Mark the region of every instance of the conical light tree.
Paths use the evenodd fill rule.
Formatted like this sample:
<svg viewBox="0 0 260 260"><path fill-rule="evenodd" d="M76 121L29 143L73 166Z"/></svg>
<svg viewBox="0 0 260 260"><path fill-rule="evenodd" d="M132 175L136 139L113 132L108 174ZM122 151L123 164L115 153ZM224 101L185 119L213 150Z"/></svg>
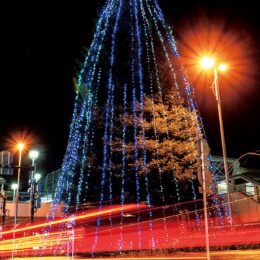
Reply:
<svg viewBox="0 0 260 260"><path fill-rule="evenodd" d="M193 88L190 84L180 58L171 29L168 25L156 0L107 0L98 20L95 34L78 77L75 101L67 147L52 206L48 218L51 222L56 216L57 208L61 203L65 205L64 212L65 221L57 221L61 224L58 242L55 247L54 254L62 252L71 252L74 245L73 239L66 240L63 236L68 226L74 230L75 220L79 210L87 208L94 201L97 205L97 211L90 214L95 216L96 225L94 233L92 227L87 240L81 242L88 245L87 251L95 252L105 250L142 249L142 243L146 243L145 248L153 249L172 245L169 234L167 218L173 214L182 215L179 202L194 199L191 211L199 229L200 219L197 204L197 173L199 152L197 146L198 139L205 137L201 118L199 114ZM135 205L135 222L132 231L124 231L125 205L130 202ZM111 209L115 203L120 213L115 229L119 231L113 240L113 219L111 211L102 209L107 205ZM160 204L161 215L156 229L162 230L155 240L153 206ZM105 224L105 230L109 230L110 239L105 238L99 243L99 231L102 225L102 216L109 211ZM213 202L216 207L216 213L223 226L223 210L217 198L213 196ZM179 223L180 237L185 229L183 219ZM166 205L174 202L173 208ZM132 232L131 241L127 232ZM67 220L68 213L73 215ZM146 211L141 211L144 204ZM109 248L104 248L105 243Z"/></svg>
<svg viewBox="0 0 260 260"><path fill-rule="evenodd" d="M193 89L187 79L184 68L179 61L179 54L170 28L165 21L163 14L156 0L109 0L106 4L101 13L93 40L78 77L77 90L68 143L55 195L51 216L55 215L56 206L63 200L68 210L70 206L77 206L84 202L97 201L101 207L107 200L111 203L118 199L123 205L129 197L138 203L142 200L146 200L149 206L153 203L153 195L157 189L162 202L165 202L164 187L169 180L175 187L171 192L176 201L180 201L182 196L181 183L194 180L196 175L197 152L195 143L201 134L201 128Z"/></svg>

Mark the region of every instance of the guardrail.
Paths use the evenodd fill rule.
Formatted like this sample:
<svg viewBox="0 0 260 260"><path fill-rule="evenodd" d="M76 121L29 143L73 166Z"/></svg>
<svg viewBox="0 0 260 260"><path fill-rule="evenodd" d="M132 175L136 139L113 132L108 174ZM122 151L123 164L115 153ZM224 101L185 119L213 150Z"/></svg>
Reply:
<svg viewBox="0 0 260 260"><path fill-rule="evenodd" d="M30 200L30 193L28 192L19 192L19 203L26 202ZM8 191L6 192L7 200L8 201L13 201L14 199L14 193L12 191ZM46 197L50 199L52 199L53 195L52 193L40 192L39 195L42 199L42 197Z"/></svg>

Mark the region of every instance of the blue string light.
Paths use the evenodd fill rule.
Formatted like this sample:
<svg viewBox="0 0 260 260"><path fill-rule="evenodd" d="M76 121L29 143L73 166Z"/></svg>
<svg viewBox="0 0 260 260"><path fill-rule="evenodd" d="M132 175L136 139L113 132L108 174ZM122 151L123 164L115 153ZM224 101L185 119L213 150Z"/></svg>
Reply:
<svg viewBox="0 0 260 260"><path fill-rule="evenodd" d="M122 252L123 244L123 227L124 213L125 193L125 180L126 160L126 123L127 111L126 113L127 105L127 86L125 83L123 90L123 121L122 140L122 161L121 180L121 194L120 198L121 202L121 210L120 229L119 247L119 251L120 253Z"/></svg>
<svg viewBox="0 0 260 260"><path fill-rule="evenodd" d="M195 98L195 92L194 88L190 83L189 85L187 74L183 66L181 66L182 78L185 84L185 92L187 95L188 105L191 111L196 110L196 112L198 120L198 127L203 136L207 141L205 130L203 126L203 121L198 109L198 105ZM170 28L165 21L165 19L162 12L157 0L154 0L154 1L157 11L154 12L159 16L162 23L167 32L167 37L169 41L173 53L177 56L179 56L179 54L177 50L176 44L172 35L172 32ZM216 171L213 170L213 182L211 186L212 192L213 190L213 195L212 197L214 202L216 206L217 214L219 218L221 224L223 227L223 216L221 211L221 207L219 204L218 199L216 199L218 192L216 191L215 184L218 180L218 175L217 177ZM221 204L224 204L225 213L225 215L229 217L230 215L229 210L225 203L224 202L224 200L222 200ZM212 158L209 157L209 160L212 161Z"/></svg>
<svg viewBox="0 0 260 260"><path fill-rule="evenodd" d="M194 205L195 203L194 207L195 205L195 211L196 223L198 231L200 230L200 223L201 225L200 218L198 212L197 204L196 200L197 202L197 196L194 185L194 181L192 178L191 182L193 197L194 202L195 200Z"/></svg>
<svg viewBox="0 0 260 260"><path fill-rule="evenodd" d="M174 62L179 55L171 29L168 25L156 0L107 0L97 24L95 35L79 75L75 102L70 129L68 144L54 197L53 206L48 217L49 221L54 219L58 205L62 201L66 204L64 218L69 211L70 206L75 204L76 211L79 209L83 193L86 202L89 185L89 177L92 173L93 165L89 156L94 153L95 131L96 127L94 124L96 108L102 100L98 98L103 92L98 90L102 87L101 76L102 56L106 40L111 41L111 52L109 57L104 57L110 59L109 67L103 74L107 84L103 91L107 93L103 114L103 135L99 136L103 139L103 157L100 171L101 175L99 206L99 214L103 209L108 190L109 205L113 203L113 155L115 151L114 142L116 138L115 127L116 88L123 88L123 118L121 127L122 131L121 162L121 185L120 198L121 208L120 231L118 245L118 250L121 254L125 247L123 229L125 196L127 171L132 167L128 165L127 134L127 116L128 102L132 107L133 131L133 140L136 194L138 235L138 249L142 248L141 216L140 212L141 194L142 189L139 175L143 172L149 220L149 230L151 234L151 248L155 250L157 242L154 238L152 204L150 186L152 177L149 167L149 154L146 150L146 122L145 113L146 105L145 96L149 90L151 96L152 108L152 127L155 143L155 156L157 170L159 177L160 196L165 206L165 192L162 179L162 166L159 161L160 157L159 152L160 135L158 131L156 108L161 105L168 142L171 139L165 105L163 101L163 93L158 62L155 51L156 37L158 37L161 46L173 79L172 90L176 91L177 97L173 97L174 107L183 106L182 101L184 97L189 111L196 111L197 118L194 122L194 126L198 127L200 133L205 137L205 131L195 98L195 92L193 87L189 82L184 67L177 68L181 74L181 79L184 84L184 90L179 83ZM124 5L130 8L131 44L130 60L131 64L131 84L128 78L122 84L116 77L116 47L120 21ZM72 250L73 235L68 243L62 242L54 248L54 254L58 255L61 250L67 250L69 254ZM213 199L219 220L223 226L223 215L219 201L216 195L216 188L212 186L214 194ZM94 239L91 249L93 256L96 250L101 222L100 214L96 221L96 227ZM195 204L195 212L198 227L200 222L196 204L197 196L193 180L191 180L192 193ZM181 201L180 184L173 169L174 183L178 202ZM162 207L165 234L167 243L169 235L167 227L165 207ZM110 245L112 249L112 233L113 225L111 212L109 213L110 231ZM156 90L160 98L160 105L155 102ZM229 214L228 209L224 204L225 215ZM171 152L171 164L175 159ZM186 124L188 126L185 112L183 112ZM170 143L169 151L173 152L173 148ZM146 75L149 82L146 88ZM176 207L180 212L180 203ZM218 177L214 175L214 183ZM184 228L182 221L181 226L183 232ZM45 229L46 234L51 229ZM62 241L62 234L58 239ZM186 95L181 94L183 89ZM220 195L220 201L224 200ZM63 229L64 225L59 228Z"/></svg>
<svg viewBox="0 0 260 260"><path fill-rule="evenodd" d="M78 158L77 151L81 140L80 133L81 132L76 129L80 126L83 119L80 115L80 113L84 115L85 111L82 110L82 102L84 108L85 104L84 98L79 91L81 86L87 85L83 81L83 77L86 82L90 83L91 82L90 78L86 79L84 72L86 68L92 71L96 71L88 63L90 58L89 58L92 54L92 50L98 48L99 52L100 52L103 40L106 34L109 23L109 20L113 12L115 4L115 0L112 0L105 6L98 22L96 33L90 49L86 58L82 69L79 76L78 83L77 91L75 99L75 103L70 128L68 143L61 170L54 196L52 207L50 212L48 215L48 220L50 221L54 219L56 214L57 208L64 194L69 195L69 180L75 176L72 173ZM99 53L95 52L96 60L95 67L99 57ZM104 28L101 30L102 25ZM65 199L66 203L67 201L66 197Z"/></svg>
<svg viewBox="0 0 260 260"><path fill-rule="evenodd" d="M199 112L198 111L198 105L195 98L195 93L194 89L189 83L187 78L187 74L183 66L181 66L182 78L185 84L185 92L187 95L188 104L189 108L191 111L196 110L196 112L198 120L198 127L200 131L206 140L206 135L205 130L203 126L203 121L201 116ZM156 0L154 0L156 7L156 8L159 13L159 14L155 11L158 17L159 16L162 23L167 32L167 37L170 43L171 48L173 53L177 56L179 56L174 39L172 35L172 32L170 28L166 23L161 10ZM212 196L214 203L215 203L218 217L221 224L223 227L223 217L219 203L217 198L217 192L215 188L215 183L217 183L217 177L214 170L213 173L213 182L211 186L211 188L213 191L213 196ZM224 204L225 212L226 216L230 215L226 206L226 204Z"/></svg>
<svg viewBox="0 0 260 260"><path fill-rule="evenodd" d="M140 117L142 132L142 140L141 142L143 158L143 165L145 173L144 172L145 182L145 186L147 194L146 200L149 208L149 219L150 217L149 228L151 233L152 241L152 248L155 248L155 242L152 229L152 223L151 198L149 188L149 180L148 178L149 170L147 166L147 158L145 146L145 137L144 116L144 94L143 77L142 56L141 34L140 26L139 21L139 10L137 0L134 0L133 4L134 10L135 25L135 29L137 41L137 53L138 75L139 82L140 98Z"/></svg>
<svg viewBox="0 0 260 260"><path fill-rule="evenodd" d="M88 159L88 152L92 151L93 145L94 131L93 124L91 128L91 124L93 116L94 109L97 104L98 100L98 93L101 77L101 69L100 69L97 75L96 86L95 94L93 97L92 93L89 94L88 103L88 110L86 113L86 122L83 134L84 138L82 150L82 159L80 168L80 172L79 183L77 188L76 203L76 211L77 211L81 201L81 197L82 191L85 171L87 167L87 174L85 187L84 191L86 195L88 190L88 184L87 186L88 179L90 172L90 162L86 159Z"/></svg>
<svg viewBox="0 0 260 260"><path fill-rule="evenodd" d="M153 78L151 70L151 61L150 57L151 51L151 47L149 43L149 35L148 31L150 28L150 24L146 16L143 0L141 0L140 3L141 11L143 20L143 24L145 39L146 51L146 55L148 71L150 84L150 89L152 105L153 123L153 128L155 137L156 149L156 154L157 166L159 174L159 179L160 193L162 200L163 205L165 205L165 201L164 188L162 182L162 172L161 167L159 163L159 154L158 149L159 141L157 131L156 118L157 120L155 113L156 113L155 109L154 98L154 87ZM168 237L169 237L168 233L166 220L165 209L166 208L162 207L163 218L165 234L166 238L166 244L168 241Z"/></svg>
<svg viewBox="0 0 260 260"><path fill-rule="evenodd" d="M151 11L155 9L151 7L150 7L149 3L146 1L147 6L150 14L154 22L155 28L156 26L156 31L162 45L167 60L171 71L173 74L175 86L178 93L179 99L180 97L179 87L178 85L176 76L173 65L171 65L171 61L169 57L168 51L164 43L164 39L160 30L159 29L158 23L155 17L160 18L156 12ZM171 34L171 33L167 32L170 30L168 25L165 22L163 16L161 20L164 22L164 27L166 27L167 33L167 38L170 43L174 57L178 57L179 55L177 51L177 48L174 39ZM187 97L188 103L188 107L190 108L191 112L194 108L193 102L191 100L189 93L189 85L185 84L185 91L186 95L188 93ZM179 202L180 202L180 194L178 181L174 174L174 180L177 193L177 197ZM150 32L150 40L152 44L152 50L154 49L153 44L152 34ZM193 195L193 197L196 197L196 193L195 189L192 189ZM160 84L158 84L159 86L159 91L161 96L162 96ZM170 140L169 135L169 133L167 133L167 137L169 141ZM179 205L178 203L177 210L181 211L180 210ZM185 118L186 124L188 126L187 118L186 120ZM159 78L160 77L156 76L158 77L157 82L159 82ZM185 77L182 77L183 80L186 80ZM155 65L156 69L159 66ZM154 59L154 60L156 64L155 57ZM156 72L157 75L160 73ZM197 220L197 225L198 223L198 218ZM182 227L185 228L183 227L183 223L182 222ZM155 16L152 14L155 13ZM166 117L166 121L167 123L167 119ZM184 117L186 117L185 114Z"/></svg>
<svg viewBox="0 0 260 260"><path fill-rule="evenodd" d="M140 212L140 190L139 169L139 165L138 138L138 120L136 108L137 107L136 94L136 85L135 74L136 76L135 67L135 61L133 55L135 51L134 22L132 0L130 3L131 9L130 7L131 23L131 41L132 57L131 63L132 85L132 105L134 121L134 150L135 172L136 192L137 210L137 214L138 236L138 245L139 251L142 247L142 243L141 228L140 223L141 219Z"/></svg>
<svg viewBox="0 0 260 260"><path fill-rule="evenodd" d="M101 212L103 207L104 198L104 194L105 180L106 179L108 162L107 163L108 155L108 148L109 138L108 134L109 122L109 115L110 115L112 119L111 111L112 113L110 105L113 104L114 87L113 76L113 70L115 59L116 36L117 35L119 22L121 16L122 10L122 4L123 0L119 0L119 4L117 12L116 19L112 35L112 41L111 39L112 44L111 48L110 67L108 83L108 94L107 101L105 107L105 120L104 135L103 154L102 173L100 193L99 210L99 212ZM99 227L101 223L101 218L99 215L96 222L96 227L95 238L92 247L92 255L93 253L94 255L98 240L98 235ZM109 185L113 185L111 181ZM110 149L112 149L111 146ZM110 123L111 125L111 120Z"/></svg>
<svg viewBox="0 0 260 260"><path fill-rule="evenodd" d="M91 167L93 167L93 166L90 161L91 160L87 160L87 151L85 150L82 163L81 165L80 174L80 178L82 178L82 182L81 184L81 179L78 188L79 197L82 192L82 188L84 191L85 195L85 197L83 201L86 201L87 199L88 192L89 186L88 182L90 174L91 174ZM89 139L85 138L84 142L84 146L87 145L89 146L89 153L93 152L93 150L94 142L93 144L95 133L95 129L93 125L89 132L90 136L89 143L88 145L87 140ZM95 109L97 107L98 99L98 94L100 86L101 76L101 69L99 69L99 72L98 72L96 88L94 99L93 109ZM83 185L84 174L85 168L87 168L86 171L87 171L85 181L85 188L83 189L82 185Z"/></svg>
<svg viewBox="0 0 260 260"><path fill-rule="evenodd" d="M145 0L146 2L147 8L151 18L153 20L156 31L162 45L165 55L167 62L170 68L170 69L174 75L175 78L175 75L174 70L170 60L169 54L168 54L166 46L164 44L164 40L162 35L159 29L158 24L155 18L152 13L150 6L147 0ZM153 59L155 63L156 71L157 82L159 87L160 96L162 97L162 90L160 86L159 79L159 75L158 66L155 59L155 53L152 35L151 31L150 33L150 37L152 44ZM177 197L178 202L180 202L181 198L180 197L179 183L174 173L173 175L175 186ZM176 87L176 92L177 90L179 100L181 99L179 89L177 84ZM167 139L170 140L170 135L168 129L167 130ZM168 119L164 116L166 124L167 125L168 125L167 120ZM170 148L172 150L173 150L171 146Z"/></svg>

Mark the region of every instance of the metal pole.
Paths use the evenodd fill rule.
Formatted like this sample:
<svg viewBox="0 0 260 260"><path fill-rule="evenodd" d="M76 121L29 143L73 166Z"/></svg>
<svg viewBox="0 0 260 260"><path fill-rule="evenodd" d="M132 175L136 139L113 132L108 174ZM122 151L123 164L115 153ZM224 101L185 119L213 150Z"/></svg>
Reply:
<svg viewBox="0 0 260 260"><path fill-rule="evenodd" d="M210 260L210 256L209 241L208 221L207 211L207 207L206 190L205 173L205 168L204 153L203 140L202 138L200 142L201 158L201 168L202 174L203 192L203 199L204 213L205 231L206 248L207 260Z"/></svg>
<svg viewBox="0 0 260 260"><path fill-rule="evenodd" d="M13 203L15 203L16 189L14 189L13 192Z"/></svg>
<svg viewBox="0 0 260 260"><path fill-rule="evenodd" d="M226 146L225 142L224 129L222 114L221 101L219 89L218 76L217 70L215 66L214 71L214 79L215 91L218 108L218 112L220 129L221 140L222 148L223 159L224 165L224 169L225 177L227 188L227 201L229 213L230 223L232 226L232 221L231 202L230 194L229 179L229 174L227 160Z"/></svg>
<svg viewBox="0 0 260 260"><path fill-rule="evenodd" d="M34 168L35 166L34 159L32 159L32 165L31 178L31 182L30 197L31 211L30 209L31 214L30 215L31 223L33 223L34 219Z"/></svg>
<svg viewBox="0 0 260 260"><path fill-rule="evenodd" d="M21 166L22 154L22 150L20 147L19 151L19 155L18 168L17 186L16 194L15 209L15 216L14 223L16 226L17 222L18 210L19 196L19 192L20 180Z"/></svg>

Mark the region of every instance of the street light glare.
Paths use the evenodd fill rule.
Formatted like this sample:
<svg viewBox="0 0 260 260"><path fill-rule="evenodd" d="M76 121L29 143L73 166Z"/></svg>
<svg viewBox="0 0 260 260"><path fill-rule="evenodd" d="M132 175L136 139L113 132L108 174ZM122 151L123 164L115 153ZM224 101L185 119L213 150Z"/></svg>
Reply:
<svg viewBox="0 0 260 260"><path fill-rule="evenodd" d="M226 71L227 71L228 67L228 65L223 63L224 64L220 64L218 67L218 70L223 72Z"/></svg>
<svg viewBox="0 0 260 260"><path fill-rule="evenodd" d="M38 158L39 154L39 152L35 150L33 150L29 152L29 158L32 160L36 160Z"/></svg>
<svg viewBox="0 0 260 260"><path fill-rule="evenodd" d="M210 57L205 57L201 59L200 64L203 69L210 69L214 67L215 63L214 59Z"/></svg>
<svg viewBox="0 0 260 260"><path fill-rule="evenodd" d="M41 174L40 173L36 173L35 176L35 180L38 182L41 178Z"/></svg>
<svg viewBox="0 0 260 260"><path fill-rule="evenodd" d="M18 184L12 184L11 187L12 190L17 190L18 186Z"/></svg>
<svg viewBox="0 0 260 260"><path fill-rule="evenodd" d="M18 149L21 150L24 148L24 144L22 143L18 143L17 146Z"/></svg>

